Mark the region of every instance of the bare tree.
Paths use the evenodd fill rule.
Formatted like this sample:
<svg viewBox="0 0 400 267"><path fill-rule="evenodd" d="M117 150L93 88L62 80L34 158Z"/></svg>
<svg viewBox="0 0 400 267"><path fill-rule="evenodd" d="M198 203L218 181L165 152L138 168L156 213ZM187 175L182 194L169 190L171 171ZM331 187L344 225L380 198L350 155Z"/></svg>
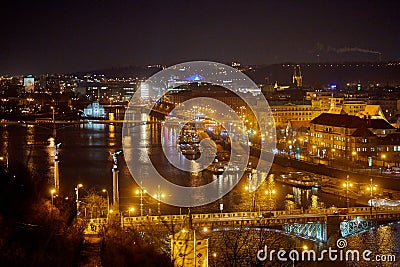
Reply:
<svg viewBox="0 0 400 267"><path fill-rule="evenodd" d="M85 203L84 207L88 209L90 214L90 218L94 218L101 217L102 213L103 213L104 209L107 209L107 199L106 199L102 196L94 189L89 189L86 197L85 198Z"/></svg>

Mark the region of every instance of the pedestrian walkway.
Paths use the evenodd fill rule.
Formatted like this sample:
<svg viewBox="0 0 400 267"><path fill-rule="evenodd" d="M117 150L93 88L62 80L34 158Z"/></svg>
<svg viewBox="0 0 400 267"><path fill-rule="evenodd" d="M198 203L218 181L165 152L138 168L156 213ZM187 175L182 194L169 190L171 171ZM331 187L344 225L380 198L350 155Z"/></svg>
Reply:
<svg viewBox="0 0 400 267"><path fill-rule="evenodd" d="M78 266L81 267L100 267L101 265L101 238L97 235L85 235L84 238L84 242L83 247L80 254L80 262Z"/></svg>

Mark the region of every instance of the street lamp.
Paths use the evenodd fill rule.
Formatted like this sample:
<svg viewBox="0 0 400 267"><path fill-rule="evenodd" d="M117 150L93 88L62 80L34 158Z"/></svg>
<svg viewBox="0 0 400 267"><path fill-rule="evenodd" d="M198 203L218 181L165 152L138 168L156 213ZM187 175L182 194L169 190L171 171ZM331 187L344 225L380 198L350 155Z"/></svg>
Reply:
<svg viewBox="0 0 400 267"><path fill-rule="evenodd" d="M356 151L352 151L351 156L352 154L352 158L353 166L356 166L356 163L358 163L358 160L356 160L357 152Z"/></svg>
<svg viewBox="0 0 400 267"><path fill-rule="evenodd" d="M131 212L134 212L135 209L132 207L128 210L128 216L131 217Z"/></svg>
<svg viewBox="0 0 400 267"><path fill-rule="evenodd" d="M80 207L79 198L79 188L82 188L83 186L83 184L78 184L76 188L75 187L76 195L76 203L77 213L77 217L79 214L79 205Z"/></svg>
<svg viewBox="0 0 400 267"><path fill-rule="evenodd" d="M386 157L386 156L387 155L383 154L381 156L382 161L382 165L381 174L381 176L384 168L385 163L384 165Z"/></svg>
<svg viewBox="0 0 400 267"><path fill-rule="evenodd" d="M52 207L54 205L53 201L54 197L54 193L57 191L55 189L51 189L50 193L51 191L51 201Z"/></svg>
<svg viewBox="0 0 400 267"><path fill-rule="evenodd" d="M374 191L378 190L377 189L378 185L374 184L376 185L373 185L373 180L374 179L370 178L370 184L369 188L368 188L370 192L370 196L371 210L371 215L372 213L372 208L373 204L372 199L373 201ZM375 206L376 208L376 204L377 204L375 201Z"/></svg>
<svg viewBox="0 0 400 267"><path fill-rule="evenodd" d="M8 154L4 155L6 156L0 156L0 161L4 161L5 159L6 163L6 169L8 172L9 164Z"/></svg>
<svg viewBox="0 0 400 267"><path fill-rule="evenodd" d="M101 192L106 193L107 197L107 218L108 218L110 210L109 205L109 197L108 190L104 189L101 190L103 191Z"/></svg>
<svg viewBox="0 0 400 267"><path fill-rule="evenodd" d="M217 266L216 262L217 258L217 254L215 251L212 255L214 260L213 260L215 265L213 266Z"/></svg>
<svg viewBox="0 0 400 267"><path fill-rule="evenodd" d="M355 152L354 150L352 153L353 158L353 162L354 161L357 154L356 150Z"/></svg>
<svg viewBox="0 0 400 267"><path fill-rule="evenodd" d="M353 185L349 180L349 175L347 175L346 180L346 181L347 182L343 183L343 187L347 188L346 189L346 199L347 207L348 209L350 205L349 204L349 199L348 195L349 191L349 187L352 187Z"/></svg>
<svg viewBox="0 0 400 267"><path fill-rule="evenodd" d="M271 188L268 188L265 192L266 195L269 195L269 211L273 210L272 209L272 195L275 195L276 194L276 190L270 187Z"/></svg>
<svg viewBox="0 0 400 267"><path fill-rule="evenodd" d="M374 179L370 178L370 186L369 188L371 200L373 197L373 192L377 190L378 185L374 184L376 185L373 185L373 180Z"/></svg>
<svg viewBox="0 0 400 267"><path fill-rule="evenodd" d="M141 187L140 188L136 190L136 194L140 196L140 216L143 216L143 194L146 193L147 193L147 191Z"/></svg>
<svg viewBox="0 0 400 267"><path fill-rule="evenodd" d="M336 149L334 148L332 148L331 151L332 152L331 159L331 166L333 166L333 161L335 158L335 153Z"/></svg>
<svg viewBox="0 0 400 267"><path fill-rule="evenodd" d="M317 150L317 146L315 145L313 145L312 148L312 163L316 162L315 161L314 158L315 160Z"/></svg>
<svg viewBox="0 0 400 267"><path fill-rule="evenodd" d="M160 205L161 203L161 199L165 197L165 195L164 194L160 192L160 185L158 185L158 189L157 194L153 195L155 196L153 197L157 199L158 211L158 215L161 215Z"/></svg>
<svg viewBox="0 0 400 267"><path fill-rule="evenodd" d="M250 179L249 181L249 185L247 186L245 186L245 190L248 191L251 198L250 212L255 211L255 187L250 185Z"/></svg>
<svg viewBox="0 0 400 267"><path fill-rule="evenodd" d="M55 107L51 106L50 108L52 109L52 119L54 125L55 123Z"/></svg>

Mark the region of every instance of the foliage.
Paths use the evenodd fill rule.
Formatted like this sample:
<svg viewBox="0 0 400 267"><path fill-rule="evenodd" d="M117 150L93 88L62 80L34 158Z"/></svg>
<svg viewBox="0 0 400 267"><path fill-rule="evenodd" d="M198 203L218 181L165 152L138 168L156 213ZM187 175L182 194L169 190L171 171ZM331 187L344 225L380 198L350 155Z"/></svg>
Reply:
<svg viewBox="0 0 400 267"><path fill-rule="evenodd" d="M170 259L167 255L161 253L151 244L145 242L137 231L130 229L124 230L116 225L111 225L111 226L104 228L103 237L102 266L172 266Z"/></svg>
<svg viewBox="0 0 400 267"><path fill-rule="evenodd" d="M211 234L209 242L209 266L227 266L231 267L248 266L280 266L280 262L276 260L263 262L258 260L256 256L258 250L263 249L266 244L269 248L278 249L282 247L292 247L293 245L281 234L277 233L274 231L268 231L268 226L267 224L256 227L242 224L231 230L224 230Z"/></svg>
<svg viewBox="0 0 400 267"><path fill-rule="evenodd" d="M48 190L46 183L41 177L31 173L25 167L19 166L16 171L5 172L4 170L0 170L1 184L1 202L7 204L0 207L0 261L3 266L70 266L77 265L79 260L79 254L83 238L83 226L72 220L74 211L74 203L61 197L55 198L52 205L49 193L45 196L44 192Z"/></svg>

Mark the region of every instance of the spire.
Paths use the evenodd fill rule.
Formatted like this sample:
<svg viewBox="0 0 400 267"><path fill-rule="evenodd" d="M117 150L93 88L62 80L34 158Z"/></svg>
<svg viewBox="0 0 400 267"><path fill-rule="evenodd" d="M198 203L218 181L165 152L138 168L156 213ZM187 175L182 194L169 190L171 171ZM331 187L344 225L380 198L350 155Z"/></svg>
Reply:
<svg viewBox="0 0 400 267"><path fill-rule="evenodd" d="M302 87L303 83L302 85L302 76L301 72L300 65L296 65L295 67L294 65L294 70L293 74L292 79L293 84L298 87Z"/></svg>

